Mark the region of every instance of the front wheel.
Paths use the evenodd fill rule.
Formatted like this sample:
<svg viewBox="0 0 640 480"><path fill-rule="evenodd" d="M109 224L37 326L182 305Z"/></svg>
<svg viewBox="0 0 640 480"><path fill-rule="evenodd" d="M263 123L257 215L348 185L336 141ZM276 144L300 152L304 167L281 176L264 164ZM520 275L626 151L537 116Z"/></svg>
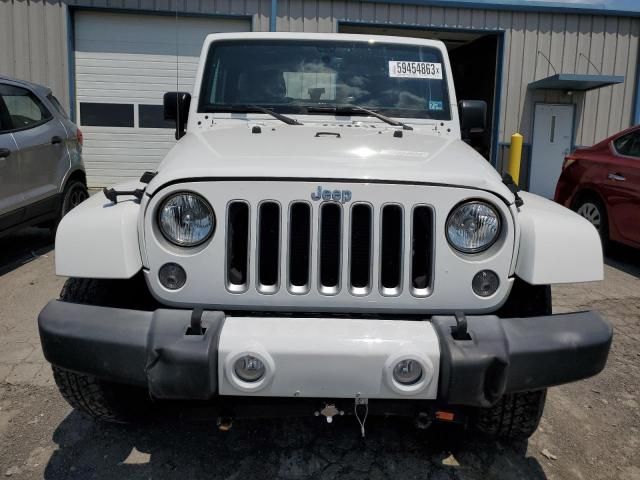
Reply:
<svg viewBox="0 0 640 480"><path fill-rule="evenodd" d="M472 421L476 431L491 438L511 440L524 440L530 437L538 427L544 408L547 389L534 391L522 392L504 395L497 404L489 408L478 408Z"/></svg>
<svg viewBox="0 0 640 480"><path fill-rule="evenodd" d="M63 398L74 408L94 418L105 421L121 423L137 422L146 419L152 410L153 405L147 389L105 381L88 375L73 372L53 366L54 379ZM60 301L81 304L148 310L154 310L156 305L147 288L141 273L131 279L125 280L116 280L77 278L68 278L60 294Z"/></svg>
<svg viewBox="0 0 640 480"><path fill-rule="evenodd" d="M147 418L152 404L147 392L143 389L121 384L110 383L94 377L69 371L53 366L54 380L63 398L75 409L98 420L116 423L136 423Z"/></svg>

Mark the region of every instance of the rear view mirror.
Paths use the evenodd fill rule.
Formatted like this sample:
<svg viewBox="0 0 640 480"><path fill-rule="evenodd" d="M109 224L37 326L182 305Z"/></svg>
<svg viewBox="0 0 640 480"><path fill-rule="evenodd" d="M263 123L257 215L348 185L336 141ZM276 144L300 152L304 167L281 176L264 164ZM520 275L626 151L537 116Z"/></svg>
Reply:
<svg viewBox="0 0 640 480"><path fill-rule="evenodd" d="M462 137L464 139L468 139L472 133L481 133L485 130L486 124L487 103L482 100L461 100L458 104Z"/></svg>
<svg viewBox="0 0 640 480"><path fill-rule="evenodd" d="M187 122L191 99L191 95L186 92L168 92L163 95L164 116L165 120L175 120L176 126L175 137L177 141L185 135L185 127Z"/></svg>

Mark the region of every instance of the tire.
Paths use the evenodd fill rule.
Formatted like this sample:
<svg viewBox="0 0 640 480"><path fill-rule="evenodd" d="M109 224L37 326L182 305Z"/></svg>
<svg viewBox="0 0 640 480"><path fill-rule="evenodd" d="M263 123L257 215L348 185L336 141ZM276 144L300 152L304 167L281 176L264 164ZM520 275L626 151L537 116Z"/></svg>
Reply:
<svg viewBox="0 0 640 480"><path fill-rule="evenodd" d="M65 187L62 198L60 214L59 219L63 217L70 211L89 197L89 194L86 186L81 180L70 180Z"/></svg>
<svg viewBox="0 0 640 480"><path fill-rule="evenodd" d="M495 314L502 318L521 318L550 315L552 312L552 297L550 285L531 285L521 279L516 277L509 296L506 302Z"/></svg>
<svg viewBox="0 0 640 480"><path fill-rule="evenodd" d="M476 431L489 437L513 440L521 440L530 437L536 430L543 412L546 396L546 389L504 395L498 403L490 408L476 408L472 419L472 423ZM551 289L549 285L531 285L521 279L516 277L507 301L495 314L502 318L524 318L529 317L551 315L552 311L552 300Z"/></svg>
<svg viewBox="0 0 640 480"><path fill-rule="evenodd" d="M478 408L472 421L475 430L481 434L495 439L516 440L526 440L536 431L543 413L547 390L539 390L505 395L497 404L489 408Z"/></svg>
<svg viewBox="0 0 640 480"><path fill-rule="evenodd" d="M603 248L607 246L609 241L608 220L607 212L606 208L600 199L592 194L587 195L583 195L575 202L573 210L591 223L598 232L602 242Z"/></svg>
<svg viewBox="0 0 640 480"><path fill-rule="evenodd" d="M60 392L66 401L75 409L99 420L120 423L129 423L142 421L148 418L153 406L147 390L143 388L109 382L87 375L73 372L52 366L54 378ZM71 278L66 281L60 295L60 299L65 302L114 307L153 310L156 305L148 291L141 273L129 280L105 280L78 278Z"/></svg>
<svg viewBox="0 0 640 480"><path fill-rule="evenodd" d="M63 397L71 407L97 420L115 423L138 423L149 418L152 402L145 390L131 386L112 383L101 380L94 377L69 371L52 366L55 383Z"/></svg>
<svg viewBox="0 0 640 480"><path fill-rule="evenodd" d="M66 185L62 195L57 216L53 219L39 225L50 230L53 237L55 236L59 223L66 214L85 200L90 197L86 185L80 180L71 180Z"/></svg>

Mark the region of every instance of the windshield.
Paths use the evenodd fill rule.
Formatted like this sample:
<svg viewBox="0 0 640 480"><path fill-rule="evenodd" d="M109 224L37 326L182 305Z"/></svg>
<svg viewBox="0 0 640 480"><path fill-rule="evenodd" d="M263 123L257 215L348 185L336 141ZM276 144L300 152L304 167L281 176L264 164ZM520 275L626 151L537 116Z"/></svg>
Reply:
<svg viewBox="0 0 640 480"><path fill-rule="evenodd" d="M214 42L208 54L200 97L199 112L237 111L243 107L254 106L266 107L280 113L299 113L320 114L333 107L338 111L351 106L363 107L388 116L407 118L428 118L442 120L450 120L450 110L445 71L440 51L435 48L422 46L344 41L285 41L243 40ZM342 110L349 114L367 114L353 110Z"/></svg>

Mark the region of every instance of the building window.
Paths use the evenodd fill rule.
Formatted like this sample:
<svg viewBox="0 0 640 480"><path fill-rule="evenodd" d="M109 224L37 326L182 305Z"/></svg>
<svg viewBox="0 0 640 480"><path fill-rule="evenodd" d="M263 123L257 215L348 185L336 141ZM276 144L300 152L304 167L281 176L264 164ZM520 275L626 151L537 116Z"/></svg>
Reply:
<svg viewBox="0 0 640 480"><path fill-rule="evenodd" d="M164 120L164 105L139 105L139 128L175 128L176 125L175 120Z"/></svg>
<svg viewBox="0 0 640 480"><path fill-rule="evenodd" d="M134 127L134 104L117 104L95 103L86 103L82 102L80 105L80 117L81 125L86 126L115 127Z"/></svg>

